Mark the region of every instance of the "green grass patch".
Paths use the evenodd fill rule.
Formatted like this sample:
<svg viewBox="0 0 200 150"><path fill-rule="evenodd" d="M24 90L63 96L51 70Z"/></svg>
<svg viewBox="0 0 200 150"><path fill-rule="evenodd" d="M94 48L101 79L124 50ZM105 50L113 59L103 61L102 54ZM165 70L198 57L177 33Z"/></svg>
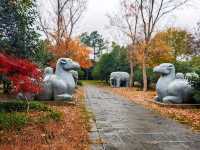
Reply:
<svg viewBox="0 0 200 150"><path fill-rule="evenodd" d="M31 101L29 107L30 107L29 111L30 109L29 113L26 113L27 109L27 103L24 101L17 101L13 102L4 102L0 103L0 130L19 130L26 125L33 122L36 123L47 123L51 120L56 121L60 121L62 117L62 113L42 103L34 101ZM30 115L33 111L33 113L38 112L42 112L38 114L38 116L31 117L31 115Z"/></svg>
<svg viewBox="0 0 200 150"><path fill-rule="evenodd" d="M62 117L62 113L57 111L50 111L48 115L49 117L50 118L55 121L60 121Z"/></svg>
<svg viewBox="0 0 200 150"><path fill-rule="evenodd" d="M7 130L13 129L18 130L19 130L27 124L29 120L29 117L24 113L4 113L0 112L0 130L6 129Z"/></svg>
<svg viewBox="0 0 200 150"><path fill-rule="evenodd" d="M37 122L42 123L47 123L51 120L56 121L60 121L62 118L63 114L62 113L55 110L51 110L53 111L50 111L45 115L38 118Z"/></svg>
<svg viewBox="0 0 200 150"><path fill-rule="evenodd" d="M77 85L82 86L83 86L83 82L80 80L78 80Z"/></svg>
<svg viewBox="0 0 200 150"><path fill-rule="evenodd" d="M108 83L104 82L106 81L96 80L82 80L83 85L89 85L87 84L93 85L97 85L108 86Z"/></svg>
<svg viewBox="0 0 200 150"><path fill-rule="evenodd" d="M16 101L12 102L4 102L0 103L0 112L23 112L27 110L27 103L24 101ZM34 101L31 101L29 106L30 111L50 111L51 109L46 105L42 103Z"/></svg>

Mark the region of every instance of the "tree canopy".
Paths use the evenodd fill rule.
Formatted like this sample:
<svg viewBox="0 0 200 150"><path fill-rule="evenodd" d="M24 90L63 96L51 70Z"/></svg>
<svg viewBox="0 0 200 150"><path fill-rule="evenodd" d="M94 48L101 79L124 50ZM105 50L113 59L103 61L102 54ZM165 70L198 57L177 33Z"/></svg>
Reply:
<svg viewBox="0 0 200 150"><path fill-rule="evenodd" d="M127 71L129 72L128 58L127 53L127 49L124 47L122 47L114 43L112 45L112 52L108 54L103 54L99 61L95 67L93 71L93 75L96 79L100 79L103 80L108 81L109 77L110 74L115 71Z"/></svg>
<svg viewBox="0 0 200 150"><path fill-rule="evenodd" d="M106 43L107 45L107 43L102 36L102 35L99 34L98 31L94 31L90 33L91 34L85 33L81 34L80 39L81 42L94 49L93 50L94 61L101 56L103 52L101 52L107 48Z"/></svg>
<svg viewBox="0 0 200 150"><path fill-rule="evenodd" d="M13 55L25 58L30 58L34 53L37 48L38 37L39 35L36 31L35 29L36 27L35 23L36 19L36 1L34 0L12 0L14 1L7 0L3 0L1 1L0 12L0 46L1 52L5 52Z"/></svg>

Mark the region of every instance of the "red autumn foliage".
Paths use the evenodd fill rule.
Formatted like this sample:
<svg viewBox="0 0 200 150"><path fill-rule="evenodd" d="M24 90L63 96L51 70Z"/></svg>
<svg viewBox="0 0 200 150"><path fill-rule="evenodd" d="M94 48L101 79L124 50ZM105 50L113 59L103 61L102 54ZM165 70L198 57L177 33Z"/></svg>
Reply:
<svg viewBox="0 0 200 150"><path fill-rule="evenodd" d="M15 93L21 92L24 93L28 92L33 93L39 93L41 89L39 85L41 78L41 72L37 66L29 61L29 60L24 59L20 59L3 54L0 54L0 74L1 74L7 77L7 79L11 81L13 87L12 88Z"/></svg>

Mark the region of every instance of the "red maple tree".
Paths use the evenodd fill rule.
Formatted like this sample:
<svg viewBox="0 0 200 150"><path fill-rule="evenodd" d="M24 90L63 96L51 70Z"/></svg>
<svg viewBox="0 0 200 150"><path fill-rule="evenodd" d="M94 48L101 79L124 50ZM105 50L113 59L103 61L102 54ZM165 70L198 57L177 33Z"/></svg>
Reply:
<svg viewBox="0 0 200 150"><path fill-rule="evenodd" d="M17 93L21 92L22 93L32 93L36 94L40 92L41 90L40 84L42 74L37 65L29 61L30 60L16 58L14 57L3 54L0 53L0 74L4 75L7 79L11 81L12 87L13 92Z"/></svg>

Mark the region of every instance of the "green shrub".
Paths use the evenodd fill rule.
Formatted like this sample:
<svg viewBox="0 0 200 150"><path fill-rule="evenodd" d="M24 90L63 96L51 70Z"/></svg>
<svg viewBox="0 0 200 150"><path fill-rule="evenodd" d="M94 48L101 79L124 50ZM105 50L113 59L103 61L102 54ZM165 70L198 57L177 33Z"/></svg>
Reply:
<svg viewBox="0 0 200 150"><path fill-rule="evenodd" d="M82 86L83 86L83 85L82 81L78 80L77 85Z"/></svg>
<svg viewBox="0 0 200 150"><path fill-rule="evenodd" d="M200 70L196 71L196 72L199 76L199 78L195 77L190 77L189 80L190 83L194 89L193 96L193 97L196 102L196 103L200 103Z"/></svg>
<svg viewBox="0 0 200 150"><path fill-rule="evenodd" d="M179 61L174 64L176 69L176 73L180 72L185 74L186 73L193 72L193 68L191 66L190 62L188 61L183 62Z"/></svg>
<svg viewBox="0 0 200 150"><path fill-rule="evenodd" d="M196 91L193 93L193 97L196 103L200 104L200 91Z"/></svg>
<svg viewBox="0 0 200 150"><path fill-rule="evenodd" d="M148 83L148 87L150 87L150 85L157 82L158 76L154 73L153 72L153 68L148 68L147 71ZM143 84L143 76L142 69L138 67L135 69L134 76L134 81L136 81L140 83L142 86Z"/></svg>
<svg viewBox="0 0 200 150"><path fill-rule="evenodd" d="M136 68L134 72L134 81L136 81L142 84L140 85L143 85L143 79L142 70L140 68Z"/></svg>
<svg viewBox="0 0 200 150"><path fill-rule="evenodd" d="M39 41L37 49L35 51L34 56L33 54L32 58L34 61L35 62L42 68L44 68L50 65L49 64L49 63L53 58L54 57L52 53L48 51L48 43L44 41Z"/></svg>
<svg viewBox="0 0 200 150"><path fill-rule="evenodd" d="M4 113L0 112L0 129L8 129L6 130L13 129L18 130L27 124L28 120L28 118L26 114L18 113Z"/></svg>
<svg viewBox="0 0 200 150"><path fill-rule="evenodd" d="M129 63L127 55L127 49L124 47L122 47L113 43L112 48L112 52L108 54L103 54L100 59L95 66L92 72L92 75L95 80L103 80L107 82L108 84L110 74L113 72L117 71L121 71L130 72L129 65Z"/></svg>
<svg viewBox="0 0 200 150"><path fill-rule="evenodd" d="M62 117L62 113L57 111L50 111L48 115L52 120L56 121L60 121Z"/></svg>
<svg viewBox="0 0 200 150"><path fill-rule="evenodd" d="M78 75L80 80L84 79L85 74L83 70L79 69L78 71Z"/></svg>
<svg viewBox="0 0 200 150"><path fill-rule="evenodd" d="M200 72L200 56L194 56L191 61L190 64L191 62L191 64L194 69L198 69Z"/></svg>

